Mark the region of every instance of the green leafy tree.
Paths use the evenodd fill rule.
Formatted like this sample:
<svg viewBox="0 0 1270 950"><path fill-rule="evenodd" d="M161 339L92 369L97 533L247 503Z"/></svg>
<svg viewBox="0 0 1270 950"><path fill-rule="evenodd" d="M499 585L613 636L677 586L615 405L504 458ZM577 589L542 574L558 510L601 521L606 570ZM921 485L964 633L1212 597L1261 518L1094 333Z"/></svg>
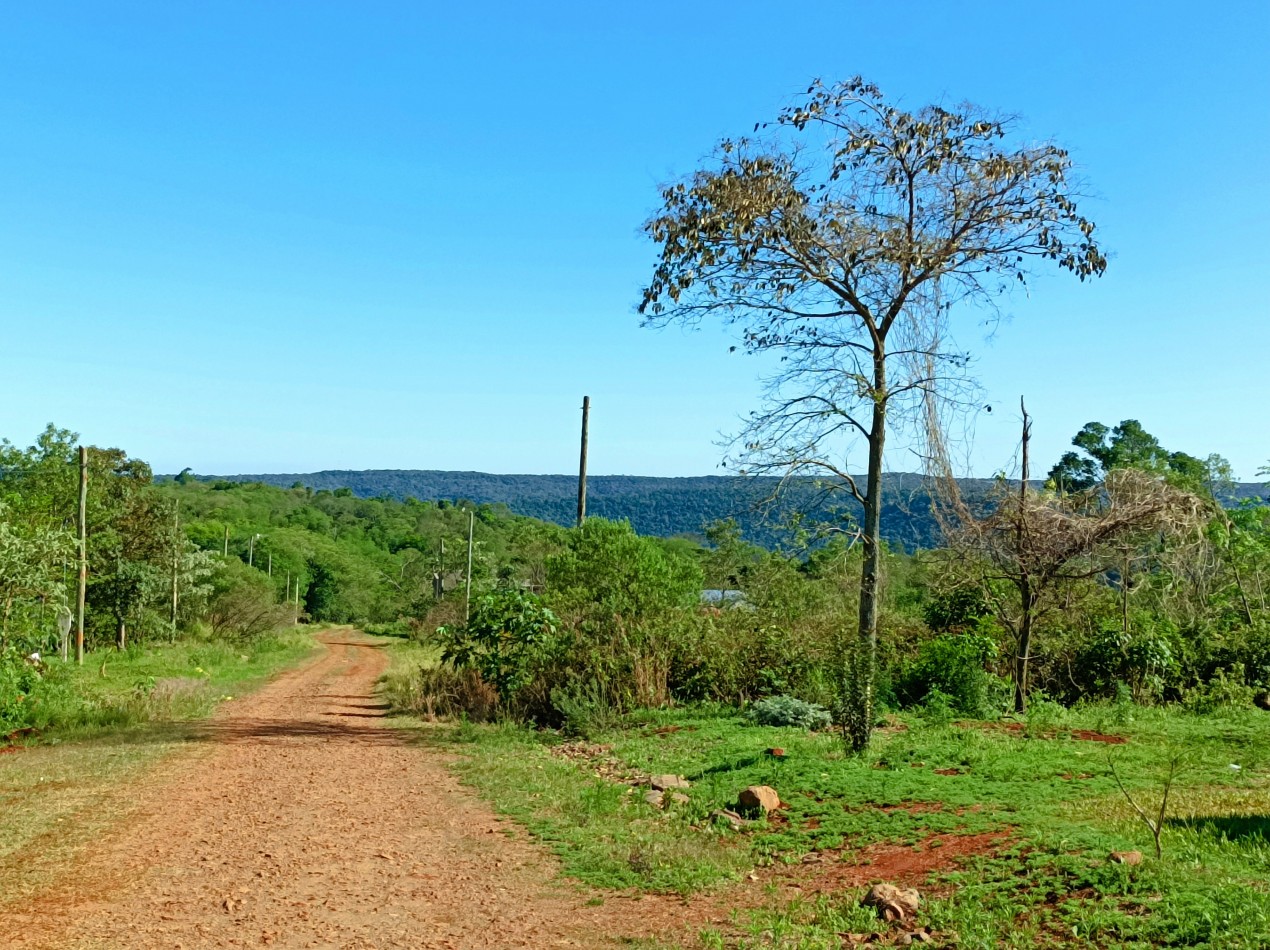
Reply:
<svg viewBox="0 0 1270 950"><path fill-rule="evenodd" d="M438 632L443 644L443 660L459 668L473 668L479 671L484 681L493 686L504 703L513 703L518 693L532 682L541 667L555 659L560 647L558 638L559 622L557 617L536 595L516 589L500 589L480 597L473 606L471 617L463 626L441 628Z"/></svg>
<svg viewBox="0 0 1270 950"><path fill-rule="evenodd" d="M1212 490L1225 478L1229 478L1229 465L1217 455L1203 460L1183 452L1170 452L1164 448L1156 437L1146 431L1138 420L1128 419L1111 428L1099 422L1088 422L1073 439L1072 444L1082 451L1065 453L1047 475L1048 480L1059 492L1082 492L1098 486L1113 469L1130 467L1168 475L1176 483L1193 490Z"/></svg>
<svg viewBox="0 0 1270 950"><path fill-rule="evenodd" d="M812 83L804 100L786 109L769 125L756 126L762 137L723 140L706 166L662 191L663 205L644 226L661 255L638 307L649 325L692 324L714 318L739 326L746 350L778 354L781 368L768 382L767 401L738 437L735 464L745 473L815 474L846 490L862 507L859 535L863 548L858 623L841 697L848 743L857 750L866 746L873 726L878 623L882 576L881 528L883 459L889 426L898 419L937 419L932 400L962 377L967 357L948 346L948 314L958 302L987 304L1027 278L1029 261L1048 260L1082 278L1102 274L1107 261L1093 237L1094 224L1078 213L1067 152L1051 144L1010 144L1013 122L970 106L951 110L933 104L910 112L888 102L878 88L858 78L832 86ZM867 449L866 475L861 480L847 468L850 447L860 440Z"/></svg>
<svg viewBox="0 0 1270 950"><path fill-rule="evenodd" d="M65 604L66 594L63 579L66 564L74 555L74 543L69 533L60 528L44 526L31 527L11 520L12 508L0 501L0 653L9 646L10 624L15 606L36 603Z"/></svg>
<svg viewBox="0 0 1270 950"><path fill-rule="evenodd" d="M568 620L590 667L586 672L607 687L614 702L654 706L668 700L670 665L678 645L678 624L685 613L698 605L703 582L701 570L695 559L673 555L652 539L636 534L628 522L591 518L570 533L565 550L547 560L547 575L550 600Z"/></svg>

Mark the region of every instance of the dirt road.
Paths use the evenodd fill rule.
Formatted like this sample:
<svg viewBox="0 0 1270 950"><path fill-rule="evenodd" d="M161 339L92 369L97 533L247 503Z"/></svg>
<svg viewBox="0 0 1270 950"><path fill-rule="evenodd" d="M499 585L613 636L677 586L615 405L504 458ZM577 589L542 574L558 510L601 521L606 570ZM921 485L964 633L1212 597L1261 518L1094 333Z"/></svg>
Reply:
<svg viewBox="0 0 1270 950"><path fill-rule="evenodd" d="M68 950L163 950L222 947L329 948L336 950L423 948L601 947L628 927L585 905L587 895L553 881L556 870L542 852L457 784L437 752L409 745L401 732L386 725L372 686L386 663L380 649L360 634L339 632L324 637L328 649L315 662L281 677L251 697L227 703L203 729L195 749L166 762L136 791L145 806L85 852L57 885L0 914L0 946Z"/></svg>

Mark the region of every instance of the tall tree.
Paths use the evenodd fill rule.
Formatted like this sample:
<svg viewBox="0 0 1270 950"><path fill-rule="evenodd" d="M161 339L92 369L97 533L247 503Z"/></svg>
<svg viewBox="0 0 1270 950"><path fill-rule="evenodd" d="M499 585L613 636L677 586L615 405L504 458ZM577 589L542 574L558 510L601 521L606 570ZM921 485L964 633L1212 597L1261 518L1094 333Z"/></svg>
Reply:
<svg viewBox="0 0 1270 950"><path fill-rule="evenodd" d="M737 438L736 464L744 471L819 474L848 491L864 508L859 533L863 548L858 624L840 691L845 734L855 750L866 746L872 729L882 553L880 535L882 473L888 428L901 418L921 423L942 380L963 370L967 359L948 344L948 314L957 303L988 304L1027 278L1029 262L1048 259L1082 279L1103 273L1107 261L1093 237L1094 224L1077 212L1068 154L1054 144L1008 144L1014 122L969 105L950 110L933 104L910 112L887 102L878 88L858 78L834 85L811 84L804 99L754 131L762 137L723 140L705 167L662 190L663 207L644 225L661 256L638 306L646 325L691 324L714 317L739 327L746 350L779 354L781 370L768 380L765 403ZM847 469L850 445L861 439L868 450L864 482Z"/></svg>
<svg viewBox="0 0 1270 950"><path fill-rule="evenodd" d="M1183 452L1168 452L1155 436L1146 431L1138 420L1128 419L1111 428L1097 421L1088 423L1073 437L1072 444L1082 452L1066 452L1049 472L1047 478L1059 492L1082 492L1094 487L1113 469L1130 467L1170 475L1173 480L1190 488L1202 490L1209 488L1216 476L1213 470L1228 469L1228 464L1218 457L1202 460Z"/></svg>

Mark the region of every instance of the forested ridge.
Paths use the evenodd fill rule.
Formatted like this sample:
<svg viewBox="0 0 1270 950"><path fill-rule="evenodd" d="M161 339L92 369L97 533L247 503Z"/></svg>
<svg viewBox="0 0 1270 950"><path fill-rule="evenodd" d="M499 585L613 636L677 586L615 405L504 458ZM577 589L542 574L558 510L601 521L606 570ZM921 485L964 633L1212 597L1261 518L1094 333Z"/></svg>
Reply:
<svg viewBox="0 0 1270 950"><path fill-rule="evenodd" d="M700 535L710 523L726 519L736 520L744 538L768 548L791 544L790 516L801 513L803 527L840 527L844 517L858 518L860 505L841 492L827 493L819 481L808 477L788 479L778 501L774 501L782 480L775 477L708 476L674 477L606 475L588 477L588 514L629 521L638 533L657 536ZM576 522L577 476L418 470L332 470L311 473L192 476L202 481L255 482L283 487L299 484L316 491L346 488L361 498L382 497L505 505L512 512L567 526ZM907 550L936 548L941 541L940 528L933 515L925 477L914 473L891 473L884 481L882 532L887 543ZM1264 490L1260 483L1233 483L1221 490L1227 505L1260 495ZM960 479L961 492L969 499L985 499L997 483L992 479Z"/></svg>

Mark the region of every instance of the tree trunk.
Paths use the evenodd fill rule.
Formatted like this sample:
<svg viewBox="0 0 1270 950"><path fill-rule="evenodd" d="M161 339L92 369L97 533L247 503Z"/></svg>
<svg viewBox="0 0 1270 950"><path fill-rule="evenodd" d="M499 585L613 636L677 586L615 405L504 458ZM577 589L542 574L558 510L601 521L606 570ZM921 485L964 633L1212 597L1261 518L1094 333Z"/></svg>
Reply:
<svg viewBox="0 0 1270 950"><path fill-rule="evenodd" d="M127 644L126 639L126 623L123 619L119 619L117 627L116 647L118 651L122 651L126 649Z"/></svg>
<svg viewBox="0 0 1270 950"><path fill-rule="evenodd" d="M1014 664L1014 678L1015 692L1014 705L1016 713L1025 713L1028 689L1028 679L1031 641L1036 603L1037 598L1032 589L1029 578L1025 577L1018 583L1021 602L1021 612L1016 653Z"/></svg>
<svg viewBox="0 0 1270 950"><path fill-rule="evenodd" d="M881 590L881 550L880 525L884 445L886 434L886 370L883 352L874 352L874 401L869 442L869 456L863 518L862 543L863 547L857 639L848 672L850 692L843 703L846 716L845 729L853 751L862 751L868 744L873 726L878 613Z"/></svg>

